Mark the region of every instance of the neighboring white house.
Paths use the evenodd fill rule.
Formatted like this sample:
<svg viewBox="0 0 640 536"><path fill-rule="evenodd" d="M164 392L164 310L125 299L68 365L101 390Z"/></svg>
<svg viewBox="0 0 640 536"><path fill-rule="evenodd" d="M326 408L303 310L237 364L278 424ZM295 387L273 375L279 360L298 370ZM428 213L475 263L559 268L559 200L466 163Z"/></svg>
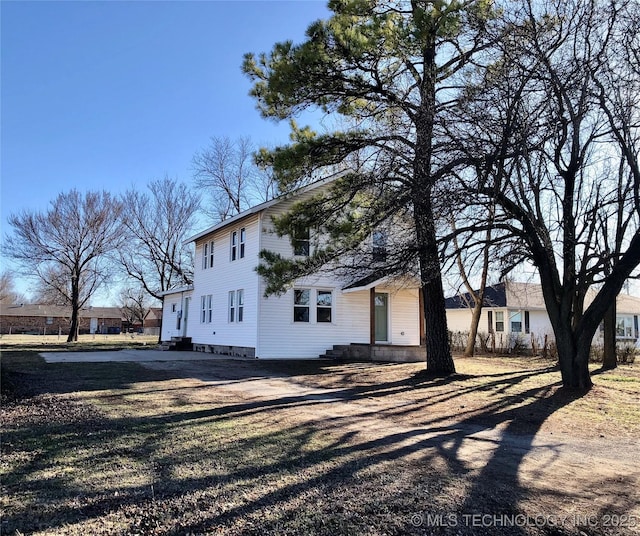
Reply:
<svg viewBox="0 0 640 536"><path fill-rule="evenodd" d="M546 339L554 340L553 330L545 307L541 285L537 284L507 281L486 288L484 304L478 328L478 333L488 338L499 348L512 348L515 343L531 347L532 342L541 348ZM617 299L617 336L619 341L635 342L639 336L640 298L620 294ZM446 299L448 327L452 332L469 332L472 301L467 293ZM600 330L595 337L596 342L603 336Z"/></svg>
<svg viewBox="0 0 640 536"><path fill-rule="evenodd" d="M272 217L287 211L295 200L311 195L331 181L319 181L291 196L284 196L259 205L224 221L190 238L189 242L195 242L195 266L193 286L164 293L162 340L167 341L174 337L190 337L195 350L240 356L266 358L300 358L319 357L336 345L360 345L373 353L372 347L413 347L419 351L423 330L419 284L396 286L391 281L369 277L358 282L344 281L329 273L300 279L283 295L265 297L265 283L255 270L259 262L259 252L265 249L290 257L310 255L314 248L312 236L279 237L273 228ZM380 245L372 236L372 253L379 254Z"/></svg>

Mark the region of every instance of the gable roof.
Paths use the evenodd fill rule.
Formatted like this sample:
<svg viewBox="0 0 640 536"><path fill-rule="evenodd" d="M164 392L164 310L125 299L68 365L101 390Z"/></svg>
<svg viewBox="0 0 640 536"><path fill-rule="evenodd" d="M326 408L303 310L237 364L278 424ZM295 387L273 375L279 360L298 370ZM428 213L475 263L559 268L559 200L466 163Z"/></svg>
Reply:
<svg viewBox="0 0 640 536"><path fill-rule="evenodd" d="M541 284L509 281L486 287L483 307L491 307L527 309L546 309ZM619 294L616 301L617 314L640 314L640 298L624 294ZM464 293L446 299L445 304L447 309L456 309L474 307L475 301L469 293ZM589 292L585 301L585 308L590 303L595 295L595 292Z"/></svg>
<svg viewBox="0 0 640 536"><path fill-rule="evenodd" d="M201 238L214 232L237 223L238 221L259 213L273 206L303 193L309 192L328 184L347 173L346 171L342 171L311 183L293 191L279 196L271 200L262 203L248 209L218 223L195 235L185 240L185 244L191 243Z"/></svg>
<svg viewBox="0 0 640 536"><path fill-rule="evenodd" d="M483 307L506 307L507 303L507 297L506 295L505 282L495 285L486 287L483 302ZM470 293L459 294L445 299L445 307L449 309L475 307L475 301Z"/></svg>

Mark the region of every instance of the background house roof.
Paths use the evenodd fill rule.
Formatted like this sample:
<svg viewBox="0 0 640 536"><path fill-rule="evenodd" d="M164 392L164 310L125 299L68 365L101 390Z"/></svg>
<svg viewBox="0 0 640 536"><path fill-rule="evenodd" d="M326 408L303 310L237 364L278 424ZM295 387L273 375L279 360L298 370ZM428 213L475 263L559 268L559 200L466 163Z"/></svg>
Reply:
<svg viewBox="0 0 640 536"><path fill-rule="evenodd" d="M546 309L541 284L509 281L486 287L483 307L491 307L525 309ZM617 314L640 314L640 298L624 294L619 294L616 302ZM475 306L475 301L469 293L464 293L445 299L446 308L451 309L469 308ZM585 303L586 308L595 295L595 290L588 293Z"/></svg>
<svg viewBox="0 0 640 536"><path fill-rule="evenodd" d="M486 287L483 303L483 307L505 307L507 303L505 288L505 283L498 283L500 284ZM470 293L462 293L445 299L446 308L450 309L463 308L471 308L475 306L475 301Z"/></svg>
<svg viewBox="0 0 640 536"><path fill-rule="evenodd" d="M44 317L71 317L71 307L39 304L0 304L0 315L5 316ZM122 314L120 308L114 307L89 307L80 310L80 317L89 318L101 318L122 319Z"/></svg>

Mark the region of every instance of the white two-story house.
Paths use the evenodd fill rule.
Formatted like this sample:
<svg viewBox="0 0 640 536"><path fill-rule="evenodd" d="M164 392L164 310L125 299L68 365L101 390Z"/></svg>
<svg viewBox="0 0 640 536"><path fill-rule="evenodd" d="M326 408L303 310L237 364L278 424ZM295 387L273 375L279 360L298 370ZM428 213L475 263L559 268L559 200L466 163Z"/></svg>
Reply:
<svg viewBox="0 0 640 536"><path fill-rule="evenodd" d="M259 251L267 249L285 256L308 255L314 246L309 236L279 237L275 231L271 218L288 210L293 202L328 186L328 181L319 181L290 196L285 196L263 203L209 228L189 239L195 243L195 269L193 286L166 292L164 300L162 340L167 341L174 337L190 337L194 350L237 356L261 358L304 358L319 357L335 346L354 345L360 357L394 359L424 359L424 349L419 348L424 328L421 318L421 302L418 282L399 285L391 281L369 277L355 283L342 281L336 275L324 274L297 280L285 294L265 297L265 283L255 270L259 262ZM380 237L373 236L372 248L380 248Z"/></svg>

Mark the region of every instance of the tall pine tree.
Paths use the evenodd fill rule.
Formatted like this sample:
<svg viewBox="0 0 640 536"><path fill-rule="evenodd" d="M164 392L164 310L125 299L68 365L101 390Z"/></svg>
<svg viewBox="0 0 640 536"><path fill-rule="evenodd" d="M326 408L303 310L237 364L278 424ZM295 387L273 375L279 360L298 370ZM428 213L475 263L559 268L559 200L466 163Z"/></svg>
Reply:
<svg viewBox="0 0 640 536"><path fill-rule="evenodd" d="M287 282L348 257L356 267L357 252L379 226L399 228L392 254L369 269L384 276L415 271L420 279L425 306L427 370L435 374L448 374L455 371L450 351L436 230L438 205L447 195L447 178L461 163L448 150L442 134L444 115L456 103L464 74L483 54L490 41L487 25L492 21L491 3L486 1L414 1L333 0L328 3L333 13L329 20L315 22L307 29L307 39L301 44L277 43L269 54L246 55L243 68L254 84L252 92L264 117L292 120L292 144L261 154L263 161L273 166L281 191L285 192L333 169L348 169L327 193L299 203L277 223L279 231L293 236L303 226L317 229L327 238L307 261L287 260L265 251L260 272L268 279L270 291L279 292ZM306 128L299 128L292 119L310 108L341 118L345 128L319 135ZM401 225L410 222L410 233Z"/></svg>

